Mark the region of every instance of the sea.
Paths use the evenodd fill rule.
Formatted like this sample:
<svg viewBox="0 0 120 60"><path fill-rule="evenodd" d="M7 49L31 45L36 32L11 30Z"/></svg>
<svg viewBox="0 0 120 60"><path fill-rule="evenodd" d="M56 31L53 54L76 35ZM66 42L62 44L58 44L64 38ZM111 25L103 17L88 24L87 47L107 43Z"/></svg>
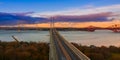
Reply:
<svg viewBox="0 0 120 60"><path fill-rule="evenodd" d="M115 33L109 30L96 30L95 32L81 31L59 31L59 32L67 41L80 44L82 45L91 46L89 45L102 46L112 46L110 45L120 47L120 33ZM49 43L50 39L49 31L45 31L31 30L26 30L18 32L17 30L0 30L0 39L1 41L5 41L10 42L15 40L11 37L14 36L20 41L31 42L31 41L34 42L45 42Z"/></svg>

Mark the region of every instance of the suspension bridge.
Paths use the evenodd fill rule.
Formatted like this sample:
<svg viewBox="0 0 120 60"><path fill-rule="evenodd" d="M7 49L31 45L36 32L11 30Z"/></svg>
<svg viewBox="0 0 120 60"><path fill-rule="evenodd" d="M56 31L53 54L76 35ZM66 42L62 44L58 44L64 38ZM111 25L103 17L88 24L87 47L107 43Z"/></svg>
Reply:
<svg viewBox="0 0 120 60"><path fill-rule="evenodd" d="M91 26L84 28L85 29L90 32L94 32L96 30L110 30L114 32L119 33L120 31L120 24L114 24L114 25L104 28L102 28Z"/></svg>
<svg viewBox="0 0 120 60"><path fill-rule="evenodd" d="M90 58L89 58L74 46L69 42L61 35L60 34L54 27L54 22L52 19L51 23L50 36L50 47L49 60L90 60Z"/></svg>

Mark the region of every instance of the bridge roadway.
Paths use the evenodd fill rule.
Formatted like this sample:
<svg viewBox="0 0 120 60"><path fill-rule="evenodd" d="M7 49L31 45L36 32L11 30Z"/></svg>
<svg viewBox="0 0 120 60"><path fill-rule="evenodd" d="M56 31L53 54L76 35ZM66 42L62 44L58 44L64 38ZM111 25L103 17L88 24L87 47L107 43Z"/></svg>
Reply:
<svg viewBox="0 0 120 60"><path fill-rule="evenodd" d="M90 59L76 48L71 44L64 39L59 33L57 30L53 29L51 29L50 34L51 41L50 42L50 55L49 60L90 60Z"/></svg>

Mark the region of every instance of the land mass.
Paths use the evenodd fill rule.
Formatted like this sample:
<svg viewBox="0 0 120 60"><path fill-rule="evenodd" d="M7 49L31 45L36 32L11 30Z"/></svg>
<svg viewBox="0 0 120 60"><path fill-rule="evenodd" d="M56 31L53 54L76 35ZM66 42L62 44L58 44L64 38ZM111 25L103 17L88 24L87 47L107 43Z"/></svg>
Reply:
<svg viewBox="0 0 120 60"><path fill-rule="evenodd" d="M15 41L11 42L6 42L0 41L0 60L49 60L49 43L37 42L39 43L35 42L24 42L22 41L18 43L19 42L13 42ZM86 55L92 60L120 60L120 47L111 46L107 47L103 46L99 47L93 46L95 45L88 46L84 46L80 44L74 43L70 43L72 44Z"/></svg>

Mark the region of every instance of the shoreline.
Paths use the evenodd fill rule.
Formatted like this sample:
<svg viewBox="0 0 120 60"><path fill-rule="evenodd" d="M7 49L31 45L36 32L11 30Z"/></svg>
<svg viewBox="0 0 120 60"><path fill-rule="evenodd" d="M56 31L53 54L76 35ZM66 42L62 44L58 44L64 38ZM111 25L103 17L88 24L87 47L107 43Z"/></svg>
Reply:
<svg viewBox="0 0 120 60"><path fill-rule="evenodd" d="M108 46L104 45L96 45L90 44L92 45L85 45L84 43L84 45L78 42L71 42L69 43L73 43L77 44L81 46L85 46L90 47L91 46L102 47L102 46L109 47L111 46L120 47L118 44L118 46L114 45L106 45ZM19 41L22 42L26 42L31 43L29 42L40 43L44 43L49 44L49 42L41 41ZM0 42L4 42L9 43L14 42L16 41L6 41L0 40Z"/></svg>

